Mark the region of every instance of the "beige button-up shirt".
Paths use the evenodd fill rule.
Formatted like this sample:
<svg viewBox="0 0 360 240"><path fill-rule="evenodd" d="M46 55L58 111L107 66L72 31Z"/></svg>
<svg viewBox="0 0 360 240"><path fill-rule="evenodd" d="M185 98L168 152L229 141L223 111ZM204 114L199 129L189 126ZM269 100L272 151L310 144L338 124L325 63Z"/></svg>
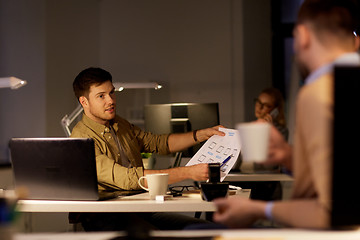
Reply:
<svg viewBox="0 0 360 240"><path fill-rule="evenodd" d="M359 66L360 62L360 58L359 54L354 52L341 55L333 62L323 66L315 71L306 79L306 83L299 92L298 96L296 112L296 131L294 137L293 167L294 171L293 199L316 199L317 203L317 207L312 214L307 214L310 216L315 216L322 222L330 226L330 215L332 208L332 181L333 159L333 134L334 114L333 110L334 104L334 82L333 67L336 65L350 65Z"/></svg>
<svg viewBox="0 0 360 240"><path fill-rule="evenodd" d="M143 174L144 170L141 156L141 152L147 152L163 154L169 154L168 141L168 134L158 135L143 131L139 128L131 124L121 117L117 116L109 123L115 132L120 144L130 163L129 167L125 167L121 165L121 152L109 128L92 120L83 114L82 120L76 124L72 131L71 137L76 138L94 138L98 182L99 190L132 190L139 189L138 180Z"/></svg>
<svg viewBox="0 0 360 240"><path fill-rule="evenodd" d="M297 107L296 129L294 143L294 174L293 199L317 199L318 204L317 217L321 219L329 225L330 221L331 203L332 166L333 154L332 148L333 104L333 78L331 74L325 74L312 83L304 86L299 93Z"/></svg>

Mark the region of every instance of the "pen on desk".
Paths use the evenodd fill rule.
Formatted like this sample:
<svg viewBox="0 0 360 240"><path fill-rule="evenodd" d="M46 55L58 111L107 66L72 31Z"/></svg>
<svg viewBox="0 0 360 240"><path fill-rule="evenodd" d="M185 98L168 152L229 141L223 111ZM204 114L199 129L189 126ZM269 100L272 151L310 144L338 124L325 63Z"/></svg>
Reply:
<svg viewBox="0 0 360 240"><path fill-rule="evenodd" d="M229 155L222 163L220 167L221 168L222 167L231 159L232 155Z"/></svg>

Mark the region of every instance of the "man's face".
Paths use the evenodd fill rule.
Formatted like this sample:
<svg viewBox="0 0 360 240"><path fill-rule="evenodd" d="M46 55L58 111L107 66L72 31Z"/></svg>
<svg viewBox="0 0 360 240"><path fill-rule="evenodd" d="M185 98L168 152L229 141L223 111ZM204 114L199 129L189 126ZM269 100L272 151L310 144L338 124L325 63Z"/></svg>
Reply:
<svg viewBox="0 0 360 240"><path fill-rule="evenodd" d="M83 101L85 101L83 105L85 114L91 119L98 123L106 125L110 120L114 119L116 112L116 101L115 96L114 87L110 81L107 81L98 86L94 85L90 86L89 94L88 98L83 97Z"/></svg>

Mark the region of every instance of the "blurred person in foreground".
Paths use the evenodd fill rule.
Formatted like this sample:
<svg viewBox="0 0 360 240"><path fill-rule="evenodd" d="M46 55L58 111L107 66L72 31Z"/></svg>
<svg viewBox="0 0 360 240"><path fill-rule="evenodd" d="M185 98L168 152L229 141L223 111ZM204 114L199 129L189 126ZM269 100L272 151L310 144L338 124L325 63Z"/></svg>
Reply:
<svg viewBox="0 0 360 240"><path fill-rule="evenodd" d="M359 25L359 7L357 2L346 0L305 0L299 11L296 25L293 32L294 36L294 48L296 61L300 71L305 80L305 85L301 88L297 100L294 145L290 146L273 126L271 130L268 164L281 164L293 173L294 179L292 198L286 201L277 201L269 202L236 197L215 200L218 209L213 218L215 222L220 223L232 228L252 226L257 220L268 219L285 226L290 227L325 229L330 227L331 201L331 177L333 153L332 148L333 102L333 68L335 64L360 65L360 58L358 52L360 41L355 32Z"/></svg>

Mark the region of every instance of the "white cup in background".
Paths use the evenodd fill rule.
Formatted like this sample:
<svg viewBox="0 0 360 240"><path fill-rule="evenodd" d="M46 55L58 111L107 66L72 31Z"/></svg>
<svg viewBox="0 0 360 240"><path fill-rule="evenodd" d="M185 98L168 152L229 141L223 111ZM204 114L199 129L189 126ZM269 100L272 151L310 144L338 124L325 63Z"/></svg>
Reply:
<svg viewBox="0 0 360 240"><path fill-rule="evenodd" d="M147 191L149 191L150 199L154 199L159 195L166 195L168 188L168 180L169 176L168 173L160 173L156 174L150 174L143 176L139 178L138 183L140 187ZM144 187L141 182L142 179L146 179L147 181L148 188Z"/></svg>
<svg viewBox="0 0 360 240"><path fill-rule="evenodd" d="M259 123L241 123L236 125L236 128L239 132L241 144L241 151L244 162L259 162L257 163L263 162L267 159L270 131L271 125L268 123Z"/></svg>

